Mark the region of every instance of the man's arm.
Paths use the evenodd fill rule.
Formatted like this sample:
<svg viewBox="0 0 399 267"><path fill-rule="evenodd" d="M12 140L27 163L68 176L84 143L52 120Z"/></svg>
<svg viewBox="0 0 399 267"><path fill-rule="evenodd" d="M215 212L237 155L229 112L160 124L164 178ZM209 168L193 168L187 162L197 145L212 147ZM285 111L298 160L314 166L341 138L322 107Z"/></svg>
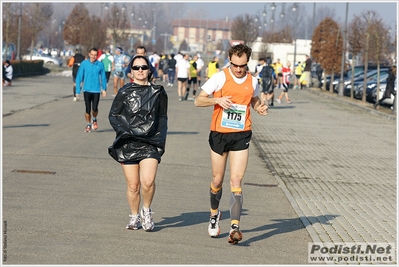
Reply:
<svg viewBox="0 0 399 267"><path fill-rule="evenodd" d="M204 107L213 106L217 104L218 105L225 109L226 109L230 108L232 104L233 104L231 100L230 101L231 96L224 96L220 98L209 97L209 95L203 90L201 90L200 94L196 97L194 103L196 107Z"/></svg>

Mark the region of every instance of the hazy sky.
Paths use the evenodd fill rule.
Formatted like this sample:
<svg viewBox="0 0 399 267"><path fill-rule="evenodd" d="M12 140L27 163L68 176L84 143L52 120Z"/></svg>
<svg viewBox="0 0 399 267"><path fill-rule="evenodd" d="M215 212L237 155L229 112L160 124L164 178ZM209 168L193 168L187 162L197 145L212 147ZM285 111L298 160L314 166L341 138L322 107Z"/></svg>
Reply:
<svg viewBox="0 0 399 267"><path fill-rule="evenodd" d="M262 12L265 6L269 15L271 14L271 1L200 1L180 1L185 2L187 10L205 10L209 18L220 19L230 15L233 17L247 13L251 15L255 14L259 11ZM369 10L376 11L386 24L390 24L394 26L397 20L398 8L397 1L390 0L392 1L355 1L349 2L348 9L348 21L351 21L353 15L359 15L364 11ZM296 1L301 6L305 7L308 16L313 16L313 7L316 2L316 12L319 7L328 7L331 9L335 10L336 19L344 23L347 2L339 1L333 2L321 1L315 2L307 1ZM286 5L285 12L287 16L292 11L290 8L295 1L283 1ZM281 12L282 2L275 1L277 6L275 16L276 18Z"/></svg>

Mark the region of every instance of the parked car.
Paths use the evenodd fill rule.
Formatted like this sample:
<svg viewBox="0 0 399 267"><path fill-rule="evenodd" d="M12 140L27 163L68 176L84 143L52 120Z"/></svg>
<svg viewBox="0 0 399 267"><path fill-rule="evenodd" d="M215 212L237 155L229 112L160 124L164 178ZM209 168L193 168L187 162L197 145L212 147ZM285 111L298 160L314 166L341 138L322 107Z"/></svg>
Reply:
<svg viewBox="0 0 399 267"><path fill-rule="evenodd" d="M354 97L358 99L362 99L363 93L364 80L364 76L362 74L362 77L355 80L354 81L354 85L353 89L354 93ZM374 84L377 84L378 78L378 72L375 70L369 72L370 74L366 77L367 83L366 81L366 86ZM380 69L380 83L385 82L387 78L389 75L389 69ZM344 89L344 96L350 96L351 84L350 82Z"/></svg>
<svg viewBox="0 0 399 267"><path fill-rule="evenodd" d="M56 58L52 57L48 55L42 55L37 52L33 52L32 57L32 59L30 55L31 54L25 55L22 58L25 60L43 60L44 62L44 64L53 65L62 66L62 61Z"/></svg>
<svg viewBox="0 0 399 267"><path fill-rule="evenodd" d="M3 42L2 49L2 59L3 61L8 60L15 60L16 58L16 47L14 43L8 43L7 51L7 55L5 55L6 51L6 44L7 43Z"/></svg>
<svg viewBox="0 0 399 267"><path fill-rule="evenodd" d="M359 65L354 67L354 78L356 78L363 74L365 69L365 65ZM333 89L335 93L338 93L338 86L340 79L340 74L334 74L334 76ZM352 76L352 67L344 72L344 84L346 85L345 81L348 79L351 80ZM329 90L330 86L331 75L327 76L326 77L326 86L327 90ZM375 70L377 69L377 65L368 65L368 71ZM324 82L324 80L322 80L322 85ZM383 66L379 67L382 68L382 67Z"/></svg>

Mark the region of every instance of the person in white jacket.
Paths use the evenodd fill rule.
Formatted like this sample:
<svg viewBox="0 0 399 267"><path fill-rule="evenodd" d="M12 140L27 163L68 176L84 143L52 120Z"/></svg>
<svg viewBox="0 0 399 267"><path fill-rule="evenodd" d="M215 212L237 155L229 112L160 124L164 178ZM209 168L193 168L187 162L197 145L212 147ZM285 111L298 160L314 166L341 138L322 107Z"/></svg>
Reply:
<svg viewBox="0 0 399 267"><path fill-rule="evenodd" d="M3 86L11 86L11 82L13 77L13 68L9 60L6 60L4 65L3 68Z"/></svg>

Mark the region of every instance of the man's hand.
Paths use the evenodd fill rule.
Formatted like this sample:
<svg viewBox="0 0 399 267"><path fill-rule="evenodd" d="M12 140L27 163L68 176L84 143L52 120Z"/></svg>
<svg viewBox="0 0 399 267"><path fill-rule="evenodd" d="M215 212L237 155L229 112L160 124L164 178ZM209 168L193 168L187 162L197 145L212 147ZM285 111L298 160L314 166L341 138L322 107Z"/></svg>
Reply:
<svg viewBox="0 0 399 267"><path fill-rule="evenodd" d="M259 105L256 110L260 115L268 115L268 105L267 105L264 103L263 103Z"/></svg>
<svg viewBox="0 0 399 267"><path fill-rule="evenodd" d="M229 99L233 97L231 96L223 96L225 97L217 98L215 99L216 103L217 104L223 108L224 109L228 109L232 106L233 102Z"/></svg>
<svg viewBox="0 0 399 267"><path fill-rule="evenodd" d="M106 97L106 91L104 89L102 92L102 96L105 97Z"/></svg>

